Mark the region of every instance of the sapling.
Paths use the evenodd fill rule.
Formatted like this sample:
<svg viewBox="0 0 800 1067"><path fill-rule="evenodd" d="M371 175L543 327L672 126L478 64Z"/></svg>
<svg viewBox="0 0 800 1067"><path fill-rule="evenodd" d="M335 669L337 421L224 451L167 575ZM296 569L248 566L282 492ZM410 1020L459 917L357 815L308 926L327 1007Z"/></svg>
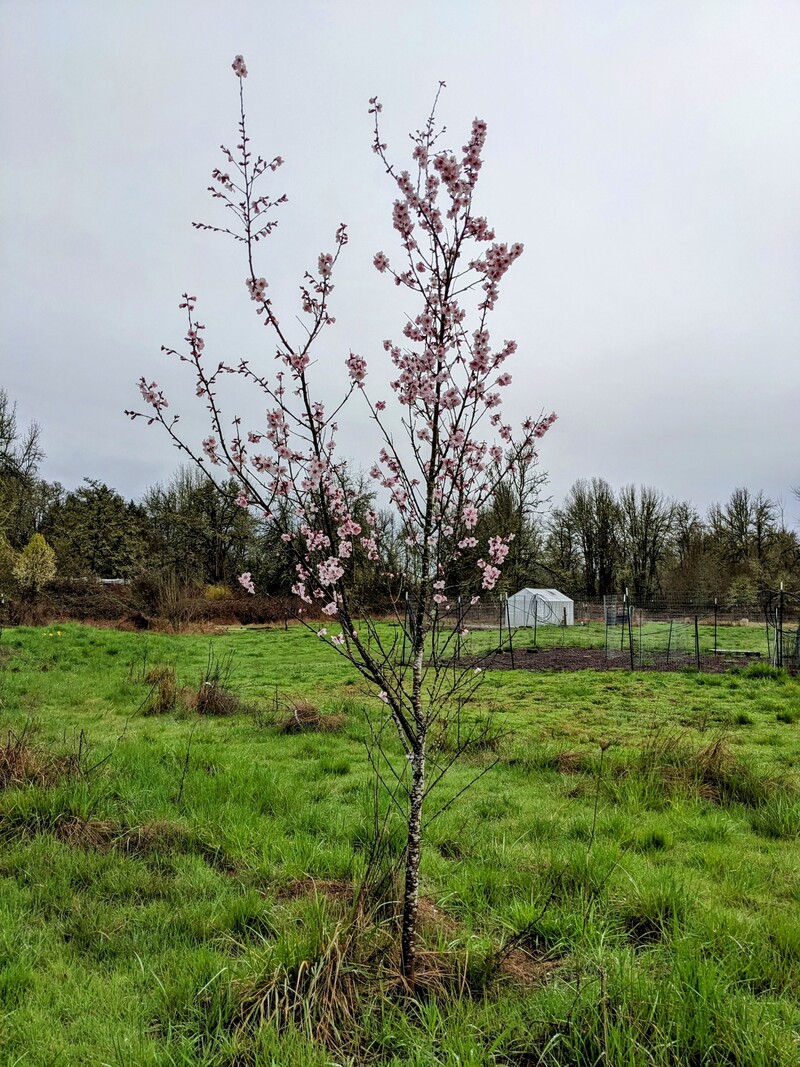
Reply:
<svg viewBox="0 0 800 1067"><path fill-rule="evenodd" d="M502 397L512 380L506 366L518 347L512 339L493 346L487 327L504 275L523 252L523 244L499 242L485 217L476 214L472 205L483 160L487 124L476 118L459 153L442 146L436 114L442 82L427 120L412 136L411 168L396 168L381 137L379 100L372 98L373 148L396 192L391 216L400 247L397 261L381 250L374 255L374 268L407 293L414 307L399 336L383 342L384 357L394 369L390 403L368 386L368 359L351 350L343 361L341 393L334 398L316 391L312 354L334 322L330 307L335 269L349 237L343 224L299 284L303 331L296 339L279 316L256 260L262 241L272 235L285 196L264 189L284 160L253 155L247 132L243 84L248 72L240 55L232 66L239 83L239 142L234 153L224 148L224 165L213 170L211 193L229 212L229 226L193 225L230 236L244 246L247 294L271 336L277 368L243 359L236 365L209 361L195 296L184 294L179 306L187 317L186 348L163 350L187 364L193 375L195 392L209 410L210 432L200 447L185 440L157 382L139 381L149 411L127 413L161 425L179 447L215 482L217 472L238 482L240 507L258 509L265 522L280 525L282 542L294 561L293 593L305 605L326 621L312 625L319 639L347 658L376 690L395 728L406 759L391 771L403 797L407 830L401 929L402 974L412 990L416 980L419 880L424 800L449 765L429 755L431 731L480 682L480 667L428 654L432 639L451 616L453 576L464 553L477 551L481 588L489 593L497 585L513 534L496 534L480 545L475 532L480 514L515 463L529 463L555 415L525 419L516 435L502 415ZM356 397L368 410L379 441L369 470L377 500L385 500L395 514L405 553L401 574L389 567L378 508L366 506L335 447L344 405ZM355 578L358 559L365 559L381 573L405 631L404 650L359 609ZM263 423L249 427L223 416L219 387L227 375L237 375L260 394L266 411ZM248 592L256 592L251 574L239 577ZM467 632L459 611L458 637Z"/></svg>

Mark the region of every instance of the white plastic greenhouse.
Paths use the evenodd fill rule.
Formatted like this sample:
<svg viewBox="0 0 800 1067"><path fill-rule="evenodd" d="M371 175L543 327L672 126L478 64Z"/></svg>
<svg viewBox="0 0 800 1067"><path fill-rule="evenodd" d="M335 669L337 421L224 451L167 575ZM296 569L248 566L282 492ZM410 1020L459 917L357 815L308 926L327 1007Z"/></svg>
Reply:
<svg viewBox="0 0 800 1067"><path fill-rule="evenodd" d="M508 625L512 628L540 625L574 625L574 604L572 600L557 590L542 588L524 588L507 598L507 615Z"/></svg>

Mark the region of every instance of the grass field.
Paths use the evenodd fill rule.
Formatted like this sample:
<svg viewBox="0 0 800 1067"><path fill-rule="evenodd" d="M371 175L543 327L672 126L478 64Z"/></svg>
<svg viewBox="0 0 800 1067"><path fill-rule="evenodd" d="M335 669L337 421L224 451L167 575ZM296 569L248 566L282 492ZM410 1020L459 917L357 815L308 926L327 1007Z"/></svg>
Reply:
<svg viewBox="0 0 800 1067"><path fill-rule="evenodd" d="M800 1061L800 682L759 664L727 675L631 673L528 674L518 671L488 672L467 713L493 725L429 799L431 815L485 769L477 783L429 823L423 860L423 929L429 993L413 1002L396 994L390 965L393 911L390 892L353 907L374 838L374 780L365 751L365 714L377 720L382 710L347 664L302 628L237 630L212 638L201 636L143 635L67 625L4 631L0 650L0 1064L40 1065L413 1065L795 1067ZM225 677L241 704L206 697ZM388 851L402 840L400 819L389 816Z"/></svg>

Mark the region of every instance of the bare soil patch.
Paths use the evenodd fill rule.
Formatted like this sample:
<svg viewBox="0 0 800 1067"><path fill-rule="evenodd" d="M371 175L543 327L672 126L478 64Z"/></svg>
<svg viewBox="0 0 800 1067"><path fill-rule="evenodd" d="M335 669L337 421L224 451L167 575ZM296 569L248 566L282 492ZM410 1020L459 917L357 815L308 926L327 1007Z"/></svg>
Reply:
<svg viewBox="0 0 800 1067"><path fill-rule="evenodd" d="M544 672L569 672L585 670L598 671L631 670L630 657L622 654L609 659L603 649L566 648L532 650L522 649L497 653L484 661L484 669L501 670L513 669ZM739 655L733 657L700 656L700 673L723 673L734 667L740 667L752 662L761 662L759 656ZM675 671L697 668L697 661L693 658L688 660L684 658L667 660L666 654L656 654L649 657L640 667L637 663L633 669L640 671Z"/></svg>

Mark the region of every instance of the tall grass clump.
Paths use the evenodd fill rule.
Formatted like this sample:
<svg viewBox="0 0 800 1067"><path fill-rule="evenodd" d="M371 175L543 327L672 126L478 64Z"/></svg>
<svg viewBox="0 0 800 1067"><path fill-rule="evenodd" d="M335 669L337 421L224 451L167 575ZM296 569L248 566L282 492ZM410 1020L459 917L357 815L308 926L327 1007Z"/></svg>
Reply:
<svg viewBox="0 0 800 1067"><path fill-rule="evenodd" d="M146 716L169 714L174 712L178 704L178 689L176 671L175 666L164 664L152 666L147 672L143 681L150 686L150 690L141 710L142 714Z"/></svg>
<svg viewBox="0 0 800 1067"><path fill-rule="evenodd" d="M192 696L191 704L200 715L213 716L226 716L235 714L240 708L240 697L231 689L234 655L232 651L221 654L216 653L212 644L210 644L204 672L196 691Z"/></svg>
<svg viewBox="0 0 800 1067"><path fill-rule="evenodd" d="M780 796L791 796L797 788L789 778L759 770L748 760L735 754L725 736L720 735L709 744L697 747L692 744L686 734L655 730L642 746L634 759L618 762L614 768L609 786L612 796L619 800L625 797L646 807L657 808L671 796L682 794L699 798L721 805L738 804L751 808L760 808Z"/></svg>

